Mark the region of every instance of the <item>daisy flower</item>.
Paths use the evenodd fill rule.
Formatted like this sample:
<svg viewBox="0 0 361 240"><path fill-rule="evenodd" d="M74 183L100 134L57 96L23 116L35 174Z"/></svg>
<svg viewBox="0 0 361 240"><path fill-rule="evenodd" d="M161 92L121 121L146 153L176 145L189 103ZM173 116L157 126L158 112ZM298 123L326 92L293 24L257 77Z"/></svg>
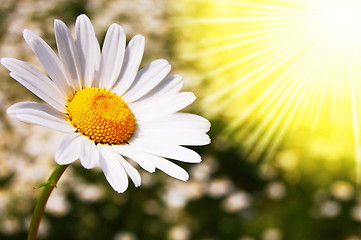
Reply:
<svg viewBox="0 0 361 240"><path fill-rule="evenodd" d="M128 186L128 175L136 187L141 185L141 174L127 161L132 160L148 172L153 172L158 169L173 177L184 181L188 179L188 172L168 159L192 163L201 162L201 156L184 145L206 145L211 141L207 134L210 127L209 120L194 114L177 112L194 102L195 96L190 92L180 92L184 80L178 75L168 75L172 66L165 60L160 59L153 61L138 71L145 45L144 36L138 35L131 39L127 47L125 32L119 24L113 24L109 27L101 50L92 25L87 15L81 15L76 19L75 28L76 41L67 26L61 20L55 20L54 25L58 55L54 52L44 40L30 30L24 30L23 35L25 40L40 61L48 76L44 74L31 64L13 58L1 58L1 64L9 70L12 77L46 103L22 102L10 106L6 111L9 116L24 122L44 126L67 134L62 141L55 153L55 161L61 165L67 165L79 159L83 167L89 169L100 166L108 182L116 192L124 192Z"/></svg>

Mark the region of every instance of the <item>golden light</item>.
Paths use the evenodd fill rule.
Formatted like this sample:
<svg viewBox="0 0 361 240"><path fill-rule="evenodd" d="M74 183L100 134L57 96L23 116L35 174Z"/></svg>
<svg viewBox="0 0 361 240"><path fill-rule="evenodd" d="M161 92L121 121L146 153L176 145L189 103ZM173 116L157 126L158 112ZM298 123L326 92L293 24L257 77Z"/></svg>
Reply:
<svg viewBox="0 0 361 240"><path fill-rule="evenodd" d="M178 52L174 55L180 56L180 61L197 70L199 82L205 84L197 94L202 98L205 113L213 114L224 119L227 124L225 134L232 137L240 143L250 159L266 161L275 159L281 150L294 151L302 160L302 165L311 168L318 163L315 159L326 161L326 168L338 169L347 163L351 167L357 159L361 177L361 0L262 0L258 1L246 0L185 0L175 6L180 17L174 18L177 39Z"/></svg>

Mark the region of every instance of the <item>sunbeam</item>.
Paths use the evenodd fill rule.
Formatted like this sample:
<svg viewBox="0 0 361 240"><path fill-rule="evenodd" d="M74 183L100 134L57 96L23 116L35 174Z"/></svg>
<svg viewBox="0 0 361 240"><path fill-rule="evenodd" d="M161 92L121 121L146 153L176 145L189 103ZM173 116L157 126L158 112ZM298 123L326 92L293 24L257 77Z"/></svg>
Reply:
<svg viewBox="0 0 361 240"><path fill-rule="evenodd" d="M332 158L356 159L358 170L357 176L361 176L361 137L360 132L361 96L360 92L361 64L361 2L356 0L265 0L256 2L248 0L208 1L196 0L177 5L180 17L175 20L180 36L178 45L180 60L189 63L200 71L205 82L205 87L200 93L208 113L218 115L228 119L229 124L225 131L241 143L251 160L267 161L275 158L280 148L296 148L302 151L310 151L312 145L320 141L327 142Z"/></svg>

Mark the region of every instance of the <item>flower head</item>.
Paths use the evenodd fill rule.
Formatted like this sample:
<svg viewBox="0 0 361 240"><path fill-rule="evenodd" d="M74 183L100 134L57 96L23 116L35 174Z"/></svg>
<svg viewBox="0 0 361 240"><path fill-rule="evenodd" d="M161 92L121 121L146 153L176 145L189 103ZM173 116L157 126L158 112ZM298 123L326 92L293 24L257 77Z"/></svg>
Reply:
<svg viewBox="0 0 361 240"><path fill-rule="evenodd" d="M12 77L44 101L46 104L34 102L20 102L9 107L7 111L8 115L24 122L41 125L56 130L67 133L55 154L55 161L59 164L69 164L78 159L83 166L88 169L100 166L110 185L118 192L123 192L128 188L128 175L137 187L141 184L140 174L127 160L134 161L147 171L154 172L156 168L177 179L188 180L188 174L185 170L167 159L193 163L201 162L201 158L197 153L183 146L192 145L204 145L211 142L207 134L210 127L209 120L194 114L177 112L196 100L192 92L180 92L184 80L178 75L168 75L172 66L164 59L153 61L138 71L144 49L144 38L140 35L135 36L126 47L125 33L121 26L113 24L109 27L101 51L92 24L86 15L80 15L75 23L76 40L74 40L68 27L60 20L55 20L55 34L58 51L58 55L38 36L29 30L24 30L23 37L40 61L49 76L47 76L30 64L16 59L2 58L0 63L9 70Z"/></svg>

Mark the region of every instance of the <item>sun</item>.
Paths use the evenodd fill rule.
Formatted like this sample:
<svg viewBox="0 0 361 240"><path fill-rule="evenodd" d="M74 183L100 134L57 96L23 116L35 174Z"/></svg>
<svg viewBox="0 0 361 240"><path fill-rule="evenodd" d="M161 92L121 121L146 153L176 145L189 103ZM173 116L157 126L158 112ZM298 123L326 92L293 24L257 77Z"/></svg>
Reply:
<svg viewBox="0 0 361 240"><path fill-rule="evenodd" d="M177 5L178 17L174 19L178 50L175 55L183 62L198 70L198 81L205 83L197 94L202 99L206 113L222 117L228 122L224 133L239 142L250 160L264 161L275 160L283 149L295 152L301 157L303 166L317 164L316 159L325 159L327 166L337 169L338 164L348 163L353 166L357 163L359 172L355 175L361 176L361 0L262 0L258 1L246 0L185 0ZM345 158L349 161L339 161Z"/></svg>
<svg viewBox="0 0 361 240"><path fill-rule="evenodd" d="M320 3L318 11L315 11L316 24L314 25L318 26L320 32L326 43L329 45L339 48L355 47L355 45L360 44L361 36L361 1L355 0L325 0Z"/></svg>

